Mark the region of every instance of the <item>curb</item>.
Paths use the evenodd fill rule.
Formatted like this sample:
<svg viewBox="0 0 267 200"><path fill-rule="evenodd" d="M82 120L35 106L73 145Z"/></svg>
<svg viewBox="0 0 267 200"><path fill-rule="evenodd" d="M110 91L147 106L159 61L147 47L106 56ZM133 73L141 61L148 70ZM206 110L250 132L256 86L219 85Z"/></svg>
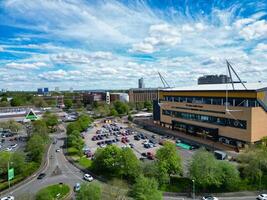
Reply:
<svg viewBox="0 0 267 200"><path fill-rule="evenodd" d="M48 152L49 152L52 145L50 142L49 146L46 151L41 164L40 166L33 174L19 182L9 188L5 189L2 191L0 191L0 196L10 193L12 193L12 191L16 189L25 184L26 184L34 179L37 175L38 174L46 168L48 164L48 161L46 160L50 159L48 157Z"/></svg>

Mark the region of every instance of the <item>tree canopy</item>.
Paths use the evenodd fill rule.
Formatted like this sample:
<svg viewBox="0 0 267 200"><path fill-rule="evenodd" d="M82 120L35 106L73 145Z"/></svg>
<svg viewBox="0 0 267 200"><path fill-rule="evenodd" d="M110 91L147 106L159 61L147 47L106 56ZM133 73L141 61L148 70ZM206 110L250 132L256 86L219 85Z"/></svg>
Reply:
<svg viewBox="0 0 267 200"><path fill-rule="evenodd" d="M81 187L80 191L77 194L77 200L100 200L101 198L101 191L102 193L100 185L96 183L92 183L88 184L88 183L86 184L82 184Z"/></svg>

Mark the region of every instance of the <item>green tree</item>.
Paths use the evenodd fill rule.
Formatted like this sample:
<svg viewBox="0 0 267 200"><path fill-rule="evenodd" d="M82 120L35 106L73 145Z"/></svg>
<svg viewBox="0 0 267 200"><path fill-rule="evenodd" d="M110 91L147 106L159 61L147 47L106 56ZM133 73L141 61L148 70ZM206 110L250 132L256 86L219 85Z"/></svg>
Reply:
<svg viewBox="0 0 267 200"><path fill-rule="evenodd" d="M133 149L127 148L123 149L122 149L120 161L121 171L121 175L122 175L128 179L133 180L140 172L140 162L135 155L132 150Z"/></svg>
<svg viewBox="0 0 267 200"><path fill-rule="evenodd" d="M52 130L50 131L54 131L54 127L59 124L58 117L56 115L52 114L46 114L44 117L44 119L46 123L47 127L48 127Z"/></svg>
<svg viewBox="0 0 267 200"><path fill-rule="evenodd" d="M32 123L33 129L33 133L35 134L39 134L43 139L47 140L48 138L48 131L46 123L44 120L37 120L33 122Z"/></svg>
<svg viewBox="0 0 267 200"><path fill-rule="evenodd" d="M150 199L157 200L162 200L162 194L158 189L158 184L156 180L152 178L147 178L143 176L139 176L136 181L136 182L133 186L130 193L131 193L131 196L136 200L152 200Z"/></svg>
<svg viewBox="0 0 267 200"><path fill-rule="evenodd" d="M11 103L11 106L21 106L23 103L22 99L18 97L14 97L14 99L13 97L10 103Z"/></svg>
<svg viewBox="0 0 267 200"><path fill-rule="evenodd" d="M144 108L145 108L149 111L153 110L152 109L152 102L150 101L145 101L144 104Z"/></svg>
<svg viewBox="0 0 267 200"><path fill-rule="evenodd" d="M199 188L205 189L212 186L219 187L222 183L221 179L222 175L221 176L221 171L217 162L217 161L213 155L205 150L201 149L201 150L197 151L193 156L191 164L189 168L189 172L191 179L195 180Z"/></svg>
<svg viewBox="0 0 267 200"><path fill-rule="evenodd" d="M80 191L77 194L77 200L100 200L101 198L101 188L99 184L95 183L91 183L89 184L82 184L81 187Z"/></svg>
<svg viewBox="0 0 267 200"><path fill-rule="evenodd" d="M110 113L109 115L112 116L118 116L118 113L115 108L111 108Z"/></svg>
<svg viewBox="0 0 267 200"><path fill-rule="evenodd" d="M236 166L231 163L230 163L227 161L216 161L219 162L219 166L221 170L221 176L222 174L221 181L222 179L222 184L220 187L225 189L227 191L231 191L238 190L240 185L240 177L239 172Z"/></svg>
<svg viewBox="0 0 267 200"><path fill-rule="evenodd" d="M181 175L182 173L182 169L181 158L176 149L176 145L170 142L165 142L163 147L157 150L156 154L157 162L158 165L161 169L165 168L167 173L170 175L173 174L173 175L176 174Z"/></svg>
<svg viewBox="0 0 267 200"><path fill-rule="evenodd" d="M44 151L44 148L45 146L43 138L39 135L33 135L29 140L27 143L27 150L29 154L30 159L35 162L39 163L41 162Z"/></svg>
<svg viewBox="0 0 267 200"><path fill-rule="evenodd" d="M42 97L34 97L33 99L33 103L35 106L40 108L41 107L47 107L47 104Z"/></svg>
<svg viewBox="0 0 267 200"><path fill-rule="evenodd" d="M1 102L7 102L8 100L6 96L5 96L1 98Z"/></svg>
<svg viewBox="0 0 267 200"><path fill-rule="evenodd" d="M73 103L71 99L64 99L64 104L66 109L70 109L73 105Z"/></svg>
<svg viewBox="0 0 267 200"><path fill-rule="evenodd" d="M95 154L95 158L93 161L92 166L93 170L99 173L100 172L106 175L113 176L118 176L120 175L121 167L121 150L119 147L112 145L108 145L107 147L103 148L98 148Z"/></svg>
<svg viewBox="0 0 267 200"><path fill-rule="evenodd" d="M133 119L132 115L129 114L128 116L128 120L131 121L133 121Z"/></svg>
<svg viewBox="0 0 267 200"><path fill-rule="evenodd" d="M73 131L77 130L79 132L83 131L82 130L82 128L80 124L81 123L74 122L72 122L68 124L67 127L67 133L68 135L72 133Z"/></svg>
<svg viewBox="0 0 267 200"><path fill-rule="evenodd" d="M120 101L116 101L115 103L114 101L114 106L115 110L119 113L117 114L124 114L128 113L129 107L128 109L128 105Z"/></svg>

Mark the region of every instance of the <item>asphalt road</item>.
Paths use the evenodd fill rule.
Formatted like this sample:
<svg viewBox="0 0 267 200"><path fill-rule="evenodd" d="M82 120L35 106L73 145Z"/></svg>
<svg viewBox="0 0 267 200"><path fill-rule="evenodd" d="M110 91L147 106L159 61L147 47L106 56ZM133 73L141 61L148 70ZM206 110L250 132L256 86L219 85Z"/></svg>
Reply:
<svg viewBox="0 0 267 200"><path fill-rule="evenodd" d="M254 196L249 196L245 197L218 197L219 200L256 200L256 197ZM192 198L178 197L164 197L164 200L193 200ZM194 198L197 200L198 200L202 199L199 197Z"/></svg>
<svg viewBox="0 0 267 200"><path fill-rule="evenodd" d="M67 184L72 187L78 182L80 183L84 181L82 178L83 177L83 173L78 170L78 169L68 162L63 154L62 148L61 147L64 143L64 139L65 135L64 134L60 134L56 136L55 136L58 140L57 144L52 144L49 149L47 157L48 161L48 165L47 166L42 172L47 174L46 175L43 179L39 180L38 180L36 176L34 179L27 183L13 190L11 193L16 199L20 199L21 196L28 195L32 196L42 188L49 185L59 183L61 182ZM56 149L60 149L60 152L56 152Z"/></svg>

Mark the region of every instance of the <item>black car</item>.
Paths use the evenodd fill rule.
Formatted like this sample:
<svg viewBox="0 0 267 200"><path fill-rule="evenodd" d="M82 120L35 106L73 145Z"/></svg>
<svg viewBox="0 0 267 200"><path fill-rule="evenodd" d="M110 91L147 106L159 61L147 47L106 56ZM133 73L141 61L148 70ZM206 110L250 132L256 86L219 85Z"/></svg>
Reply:
<svg viewBox="0 0 267 200"><path fill-rule="evenodd" d="M47 175L44 173L40 173L37 178L38 179L42 179Z"/></svg>
<svg viewBox="0 0 267 200"><path fill-rule="evenodd" d="M140 140L140 136L136 135L135 134L134 139L139 141Z"/></svg>

